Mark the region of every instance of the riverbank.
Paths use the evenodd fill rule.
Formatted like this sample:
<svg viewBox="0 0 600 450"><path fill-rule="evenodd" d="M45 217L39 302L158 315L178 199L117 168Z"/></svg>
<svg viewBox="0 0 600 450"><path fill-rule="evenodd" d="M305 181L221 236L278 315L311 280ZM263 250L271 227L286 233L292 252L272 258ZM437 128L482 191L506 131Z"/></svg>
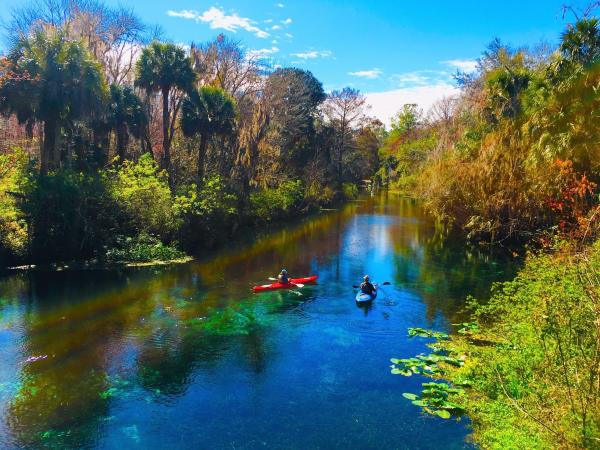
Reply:
<svg viewBox="0 0 600 450"><path fill-rule="evenodd" d="M0 186L0 210L4 213L0 220L0 268L15 266L108 266L178 260L216 249L247 230L257 230L274 223L282 223L313 212L324 206L338 205L358 194L355 184L344 183L336 190L326 186L320 192L314 192L309 185L300 180L281 182L278 187L255 189L244 195L232 189L225 181L218 177L208 179L199 187L193 184L171 189L166 174L147 153L135 161L126 161L90 175L67 170L42 176L30 171L27 156L16 151L17 161L10 167Z"/></svg>
<svg viewBox="0 0 600 450"><path fill-rule="evenodd" d="M465 357L465 364L460 368L449 366L444 378L456 384L467 381L471 386L461 401L473 423L473 439L483 448L499 449L600 448L600 241L584 249L575 249L572 244L562 243L550 254L530 255L524 267L512 281L497 284L493 287L491 299L483 304L471 298L470 305L478 325L466 334L456 336L442 344L447 351Z"/></svg>

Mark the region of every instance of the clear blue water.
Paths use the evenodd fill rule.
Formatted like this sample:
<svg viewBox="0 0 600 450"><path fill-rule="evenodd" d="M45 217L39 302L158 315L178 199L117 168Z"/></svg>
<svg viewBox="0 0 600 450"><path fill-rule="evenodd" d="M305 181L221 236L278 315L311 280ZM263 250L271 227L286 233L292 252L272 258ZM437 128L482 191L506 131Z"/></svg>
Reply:
<svg viewBox="0 0 600 450"><path fill-rule="evenodd" d="M428 350L424 339L407 337L406 328L417 326L445 330L458 318L467 293L485 297L491 282L509 277L516 267L512 260L471 249L456 239L447 239L414 201L383 196L252 237L197 262L177 266L105 271L31 272L0 278L0 448L186 449L191 448L232 449L369 449L392 448L403 449L468 448L469 419L445 420L426 415L400 395L404 392L418 392L424 378L390 375L390 357L408 357ZM319 274L319 284L294 292L250 293L250 287L275 274L284 266L296 276ZM352 287L366 272L378 282L389 281L370 308L357 307Z"/></svg>

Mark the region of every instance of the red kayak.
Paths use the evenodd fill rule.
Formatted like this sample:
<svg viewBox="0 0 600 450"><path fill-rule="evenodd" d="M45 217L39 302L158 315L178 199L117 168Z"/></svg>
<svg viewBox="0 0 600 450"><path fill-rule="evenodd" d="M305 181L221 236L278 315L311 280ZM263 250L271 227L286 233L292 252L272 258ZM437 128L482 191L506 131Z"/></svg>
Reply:
<svg viewBox="0 0 600 450"><path fill-rule="evenodd" d="M315 284L317 281L318 275L302 278L294 278L290 279L288 283L283 283L275 282L275 283L256 286L253 287L253 291L256 292L275 290L282 289L292 289L298 287L298 284L304 285L305 284Z"/></svg>

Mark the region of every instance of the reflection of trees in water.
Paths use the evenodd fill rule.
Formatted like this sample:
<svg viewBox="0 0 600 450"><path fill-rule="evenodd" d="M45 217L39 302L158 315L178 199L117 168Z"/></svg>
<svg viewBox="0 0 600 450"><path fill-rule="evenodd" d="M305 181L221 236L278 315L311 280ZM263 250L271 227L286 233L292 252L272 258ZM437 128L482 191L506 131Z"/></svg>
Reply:
<svg viewBox="0 0 600 450"><path fill-rule="evenodd" d="M24 349L23 360L32 356L40 359L22 363L20 373L15 374L15 381L20 381L16 394L11 400L6 413L7 425L12 437L19 447L79 448L92 446L109 408L110 397L102 395L110 386L106 373L115 349L119 348L115 341L144 313L145 303L134 300L146 294L146 290L123 291L124 282L113 275L110 281L101 274L79 273L39 273L30 273L22 282L20 292L21 321L18 328ZM92 282L102 295L90 296L85 293ZM4 289L4 281L0 289Z"/></svg>
<svg viewBox="0 0 600 450"><path fill-rule="evenodd" d="M510 257L508 253L500 250L480 249L468 245L462 237L451 234L442 226L425 219L422 209L415 205L406 207L412 210L403 212L410 217L423 217L426 221L420 224L407 222L389 228L390 238L393 243L395 252L394 262L396 271L396 284L414 291L422 298L427 307L426 316L430 322L440 313L451 321L459 320L465 317L462 308L468 295L481 299L489 297L490 288L493 282L509 278L517 270L518 262Z"/></svg>
<svg viewBox="0 0 600 450"><path fill-rule="evenodd" d="M275 298L250 295L248 281L265 275L262 246L272 247L273 241L260 241L257 247L224 258L220 256L204 263L170 268L115 271L20 274L0 281L0 290L12 300L0 307L19 309L14 315L19 317L19 330L26 349L23 359L33 355L49 355L45 359L26 364L18 375L23 381L7 412L7 426L18 445L36 447L47 444L59 448L92 446L108 412L114 393L113 375L127 378L131 373L112 367L123 355L119 353L131 344L137 354L134 370L135 379L142 388L165 395L179 395L184 392L196 367L210 368L217 365L225 352L234 345L241 349L250 370L259 374L266 368L269 355L264 317L297 306L296 297L291 294L275 294ZM332 218L327 217L301 225L298 230L280 232L275 238L286 258L300 258L296 271L309 270L312 258L328 253L328 228ZM221 322L208 320L208 330L200 318L221 317ZM267 248L266 254L274 255L276 250ZM226 283L218 289L206 287ZM240 298L250 296L250 300L240 302Z"/></svg>

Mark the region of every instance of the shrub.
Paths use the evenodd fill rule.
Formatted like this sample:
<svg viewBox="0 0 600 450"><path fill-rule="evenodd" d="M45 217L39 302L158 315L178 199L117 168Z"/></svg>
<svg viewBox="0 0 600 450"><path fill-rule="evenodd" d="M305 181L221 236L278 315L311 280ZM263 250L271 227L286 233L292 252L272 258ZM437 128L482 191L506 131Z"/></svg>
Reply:
<svg viewBox="0 0 600 450"><path fill-rule="evenodd" d="M225 184L219 176L214 176L206 179L200 190L194 184L183 187L175 199L174 209L180 224L180 235L187 247L196 247L200 245L212 246L223 239L228 235L228 231L233 225L234 220L237 216L237 197L227 189Z"/></svg>
<svg viewBox="0 0 600 450"><path fill-rule="evenodd" d="M303 186L301 180L295 181L286 181L276 188L266 189L254 192L250 196L250 214L253 219L257 221L271 221L287 217L300 207L304 197L303 192Z"/></svg>
<svg viewBox="0 0 600 450"><path fill-rule="evenodd" d="M20 149L16 149L12 154L0 155L0 261L13 261L25 255L27 243L27 224L25 219L17 204L17 197L21 194L19 186L23 177L27 174L28 157L26 153Z"/></svg>
<svg viewBox="0 0 600 450"><path fill-rule="evenodd" d="M173 246L164 245L158 238L147 234L143 233L135 237L126 237L120 236L116 238L115 246L107 250L105 256L106 260L111 263L139 262L160 261L167 261L182 258L186 256L183 252Z"/></svg>
<svg viewBox="0 0 600 450"><path fill-rule="evenodd" d="M112 196L124 213L127 221L126 231L132 234L143 233L155 235L164 239L172 235L177 226L176 213L174 209L174 201L168 183L168 178L165 171L160 170L150 154L143 154L137 162L127 160L121 165L110 172Z"/></svg>
<svg viewBox="0 0 600 450"><path fill-rule="evenodd" d="M353 183L343 183L342 186L342 190L343 194L346 199L356 199L358 196L358 187Z"/></svg>
<svg viewBox="0 0 600 450"><path fill-rule="evenodd" d="M335 200L336 194L334 190L329 186L323 185L318 182L314 182L306 189L305 196L305 200L306 202L315 206L324 206L332 204Z"/></svg>
<svg viewBox="0 0 600 450"><path fill-rule="evenodd" d="M31 171L21 185L23 196L19 203L30 228L31 254L36 260L43 262L52 262L91 257L99 254L104 246L111 242L120 222L119 206L115 203L109 191L105 174L86 175L68 170L64 170L44 176L39 176Z"/></svg>
<svg viewBox="0 0 600 450"><path fill-rule="evenodd" d="M555 253L531 256L514 280L496 285L491 299L482 305L472 300L472 306L479 323L475 336L455 337L449 347L454 351L467 356L466 366L449 373L451 381L469 380L474 388L469 400L468 412L473 421L477 440L483 448L522 448L525 442L529 448L596 448L600 434L600 387L597 382L600 371L600 328L600 312L598 308L600 293L600 240L592 248L577 253L570 245L562 244Z"/></svg>

